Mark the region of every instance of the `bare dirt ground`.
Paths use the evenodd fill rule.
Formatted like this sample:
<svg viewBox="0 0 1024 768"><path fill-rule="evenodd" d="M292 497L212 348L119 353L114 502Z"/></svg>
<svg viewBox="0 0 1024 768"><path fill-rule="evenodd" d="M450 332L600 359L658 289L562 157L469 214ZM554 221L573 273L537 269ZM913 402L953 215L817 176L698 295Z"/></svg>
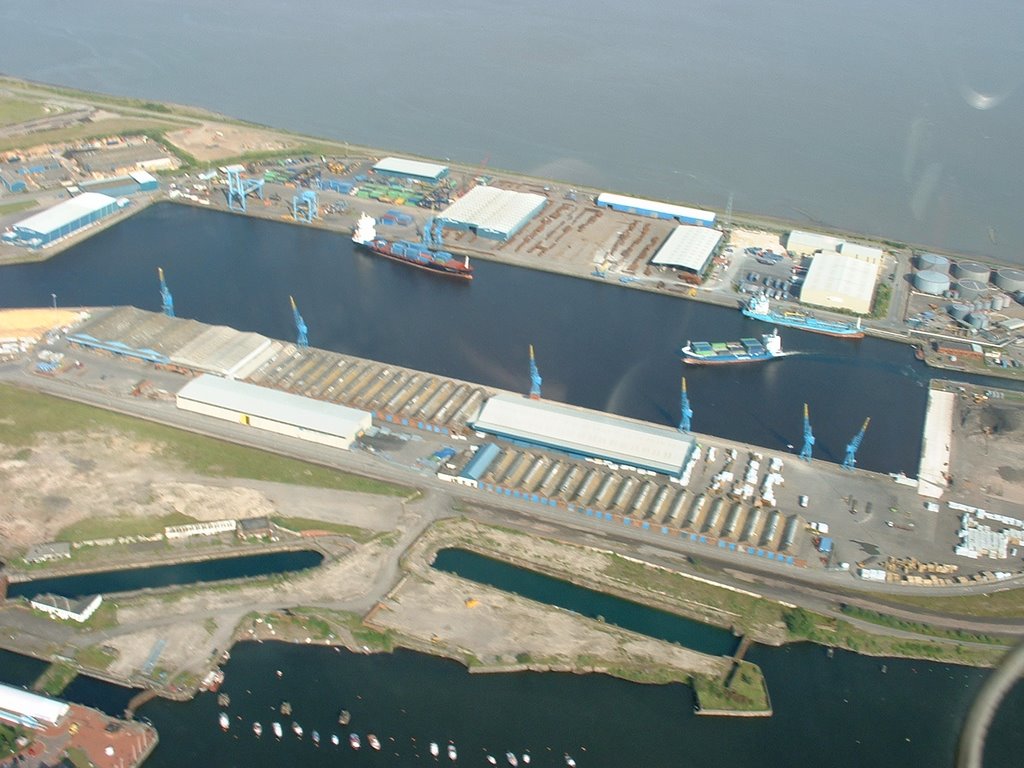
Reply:
<svg viewBox="0 0 1024 768"><path fill-rule="evenodd" d="M43 334L52 329L57 328L67 327L80 321L83 313L76 311L61 309L36 308L12 309L0 310L0 341L29 339L36 342Z"/></svg>
<svg viewBox="0 0 1024 768"><path fill-rule="evenodd" d="M288 139L276 132L219 123L204 123L202 126L178 130L166 134L167 140L200 161L215 161L239 156L250 152L279 151L298 146L298 142Z"/></svg>
<svg viewBox="0 0 1024 768"><path fill-rule="evenodd" d="M991 498L1018 505L1024 497L1024 404L1007 399L990 399L977 403L959 396L954 414L954 439L951 460L951 473L954 477L953 494L961 490L979 491Z"/></svg>
<svg viewBox="0 0 1024 768"><path fill-rule="evenodd" d="M775 232L734 228L730 231L729 244L739 249L744 249L748 247L756 247L768 249L778 253L786 252L781 243L779 234Z"/></svg>

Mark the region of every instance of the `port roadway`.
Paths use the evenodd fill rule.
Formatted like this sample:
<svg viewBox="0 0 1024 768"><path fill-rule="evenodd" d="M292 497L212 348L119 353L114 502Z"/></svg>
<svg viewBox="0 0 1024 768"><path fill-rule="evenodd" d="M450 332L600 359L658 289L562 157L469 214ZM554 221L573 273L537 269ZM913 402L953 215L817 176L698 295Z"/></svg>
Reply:
<svg viewBox="0 0 1024 768"><path fill-rule="evenodd" d="M701 570L711 565L716 571L711 581L731 587L752 591L772 600L835 615L839 603L854 604L944 628L1024 637L1024 621L1011 619L973 620L925 610L888 606L886 594L951 595L981 594L1021 584L1021 576L1003 582L917 588L883 583L859 582L851 593L849 573L777 566L749 557L719 557L716 549L652 535L638 529L596 524L579 515L485 494L440 481L427 469L414 470L362 452L337 450L178 410L172 402L131 397L129 383L139 379L138 365L87 353L80 355L100 378L122 383L105 391L84 387L66 379L32 375L23 361L0 364L0 381L212 437L386 481L416 485L424 490L424 499L406 506L399 545L389 549L366 594L348 600L324 602L324 607L361 612L369 610L399 579L401 554L435 521L451 516L456 503L483 522L515 526L531 534L570 541L613 551L696 576L690 557L700 559ZM45 645L58 629L51 621L19 613L15 620L9 612L4 624L25 642L33 635ZM211 640L216 650L229 648L232 623L218 620L218 633ZM864 624L866 630L888 635L914 637L892 629ZM166 378L169 392L182 383L178 374L155 372ZM196 610L196 618L213 615L228 620L219 608ZM179 615L149 620L155 626L169 625L183 618ZM69 644L94 644L69 632L60 632ZM249 608L268 610L290 607L272 603ZM134 631L137 627L123 628L119 631Z"/></svg>

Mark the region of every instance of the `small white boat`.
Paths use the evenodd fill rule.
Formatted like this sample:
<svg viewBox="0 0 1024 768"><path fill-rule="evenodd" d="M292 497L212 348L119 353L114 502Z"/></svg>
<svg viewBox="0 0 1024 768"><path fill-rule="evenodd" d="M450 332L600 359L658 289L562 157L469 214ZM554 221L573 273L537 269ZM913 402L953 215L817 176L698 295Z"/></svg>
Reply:
<svg viewBox="0 0 1024 768"><path fill-rule="evenodd" d="M453 743L449 743L447 747L447 754L450 760L455 762L457 759L457 751L455 746Z"/></svg>
<svg viewBox="0 0 1024 768"><path fill-rule="evenodd" d="M359 750L361 746L361 741L359 736L355 733L351 733L349 736L349 743L353 750Z"/></svg>
<svg viewBox="0 0 1024 768"><path fill-rule="evenodd" d="M317 730L313 730L311 736L313 742L318 748L320 744L320 735Z"/></svg>
<svg viewBox="0 0 1024 768"><path fill-rule="evenodd" d="M253 732L257 737L261 737L263 730L261 723L257 721L253 723L252 728Z"/></svg>
<svg viewBox="0 0 1024 768"><path fill-rule="evenodd" d="M367 740L370 747L376 751L380 751L381 745L379 739L374 734L370 733L367 736Z"/></svg>
<svg viewBox="0 0 1024 768"><path fill-rule="evenodd" d="M274 734L277 739L281 739L283 735L283 730L281 724L278 722L272 722L272 729Z"/></svg>
<svg viewBox="0 0 1024 768"><path fill-rule="evenodd" d="M430 742L429 748L431 755L435 758L439 756L439 745L435 742Z"/></svg>
<svg viewBox="0 0 1024 768"><path fill-rule="evenodd" d="M336 734L332 734L331 737L331 741L334 746L338 746L340 743L340 739L338 735Z"/></svg>
<svg viewBox="0 0 1024 768"><path fill-rule="evenodd" d="M531 757L529 753L523 753L521 760L524 765L529 765L531 761Z"/></svg>
<svg viewBox="0 0 1024 768"><path fill-rule="evenodd" d="M296 736L301 739L304 732L302 726L296 722L293 721L292 725L292 729Z"/></svg>
<svg viewBox="0 0 1024 768"><path fill-rule="evenodd" d="M221 712L218 717L218 721L220 726L222 730L227 731L230 726L230 722L228 714L225 712Z"/></svg>
<svg viewBox="0 0 1024 768"><path fill-rule="evenodd" d="M497 765L497 760L494 756L490 755L486 755L486 759L489 764L492 765Z"/></svg>
<svg viewBox="0 0 1024 768"><path fill-rule="evenodd" d="M515 754L511 752L506 752L506 759L510 766L514 768L518 765L518 760Z"/></svg>
<svg viewBox="0 0 1024 768"><path fill-rule="evenodd" d="M565 753L565 761L566 765L570 768L575 768L576 764L575 760L569 755Z"/></svg>

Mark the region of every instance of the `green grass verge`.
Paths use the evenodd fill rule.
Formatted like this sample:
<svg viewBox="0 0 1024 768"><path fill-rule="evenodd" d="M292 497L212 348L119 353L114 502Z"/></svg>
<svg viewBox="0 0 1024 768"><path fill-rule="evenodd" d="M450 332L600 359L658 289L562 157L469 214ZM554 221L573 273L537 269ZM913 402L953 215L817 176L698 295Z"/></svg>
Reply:
<svg viewBox="0 0 1024 768"><path fill-rule="evenodd" d="M156 130L175 127L169 123L141 118L112 118L94 122L45 131L34 132L27 134L0 139L0 151L28 148L44 144L59 143L77 140L108 137L115 135L137 135L148 130Z"/></svg>
<svg viewBox="0 0 1024 768"><path fill-rule="evenodd" d="M14 755L18 750L16 743L18 738L25 734L24 729L11 726L0 721L0 759Z"/></svg>
<svg viewBox="0 0 1024 768"><path fill-rule="evenodd" d="M955 641L945 641L938 638L923 637L919 640L878 635L861 630L848 622L797 608L787 613L786 622L792 640L807 640L823 645L841 648L868 655L900 657L957 663L974 666L992 667L1005 655L1005 649L968 647Z"/></svg>
<svg viewBox="0 0 1024 768"><path fill-rule="evenodd" d="M163 532L165 526L182 525L198 522L195 518L178 512L174 512L158 517L118 516L90 518L78 521L60 530L55 537L55 541L72 542L110 538L121 536L151 536Z"/></svg>
<svg viewBox="0 0 1024 768"><path fill-rule="evenodd" d="M842 612L854 618L880 625L914 633L952 640L1005 646L1011 643L1005 638L960 630L948 630L932 626L924 623L904 620L893 616L849 605L842 605Z"/></svg>
<svg viewBox="0 0 1024 768"><path fill-rule="evenodd" d="M160 444L164 456L199 474L218 477L231 477L403 497L411 495L410 488L322 467L305 462L226 442L161 425L5 385L0 385L0 409L5 417L0 422L0 443L15 448L31 446L37 434L45 432L85 432L112 429L140 440Z"/></svg>
<svg viewBox="0 0 1024 768"><path fill-rule="evenodd" d="M0 98L0 126L12 125L48 115L57 113L48 111L43 104L39 102L9 97Z"/></svg>
<svg viewBox="0 0 1024 768"><path fill-rule="evenodd" d="M692 684L701 709L708 710L743 712L763 712L769 710L770 704L764 679L760 668L749 662L744 661L723 680L699 676L693 678Z"/></svg>
<svg viewBox="0 0 1024 768"><path fill-rule="evenodd" d="M1015 588L989 593L960 596L920 596L889 594L885 595L885 602L910 606L927 610L966 617L987 618L1024 618L1024 588Z"/></svg>
<svg viewBox="0 0 1024 768"><path fill-rule="evenodd" d="M74 668L64 662L53 662L41 675L34 684L34 689L46 695L53 696L59 696L78 674Z"/></svg>
<svg viewBox="0 0 1024 768"><path fill-rule="evenodd" d="M102 646L90 646L81 649L76 653L75 658L82 667L98 670L106 670L118 657L117 652Z"/></svg>
<svg viewBox="0 0 1024 768"><path fill-rule="evenodd" d="M65 754L67 758L75 768L94 768L94 764L89 759L84 750L78 747L67 747Z"/></svg>
<svg viewBox="0 0 1024 768"><path fill-rule="evenodd" d="M274 516L270 519L280 527L293 532L299 533L312 530L329 532L348 537L359 543L366 543L374 539L377 534L372 531L354 526L336 523L331 523L309 518L295 517Z"/></svg>
<svg viewBox="0 0 1024 768"><path fill-rule="evenodd" d="M7 203L0 206L0 215L7 215L34 208L38 205L38 201L34 199L28 200L20 200L16 202Z"/></svg>

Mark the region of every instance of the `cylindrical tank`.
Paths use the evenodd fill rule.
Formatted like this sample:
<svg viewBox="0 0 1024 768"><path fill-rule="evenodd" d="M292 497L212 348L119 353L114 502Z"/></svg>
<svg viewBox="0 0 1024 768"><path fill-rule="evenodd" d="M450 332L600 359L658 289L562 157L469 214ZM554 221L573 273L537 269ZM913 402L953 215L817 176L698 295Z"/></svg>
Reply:
<svg viewBox="0 0 1024 768"><path fill-rule="evenodd" d="M1001 309L1005 309L1008 308L1012 301L1012 300L1008 294L1001 294Z"/></svg>
<svg viewBox="0 0 1024 768"><path fill-rule="evenodd" d="M989 315L985 314L982 314L979 319L980 325L978 326L980 330L984 330L988 328L990 319Z"/></svg>
<svg viewBox="0 0 1024 768"><path fill-rule="evenodd" d="M926 294L938 296L950 289L950 279L948 275L943 272L928 270L921 270L914 274L913 279L913 283L916 290Z"/></svg>
<svg viewBox="0 0 1024 768"><path fill-rule="evenodd" d="M1002 290L1007 292L1011 292L1024 290L1024 271L1018 269L1008 268L1002 268L995 272L993 281L996 286Z"/></svg>
<svg viewBox="0 0 1024 768"><path fill-rule="evenodd" d="M925 252L918 255L917 260L919 269L924 270L935 271L948 274L950 263L948 258L938 254Z"/></svg>
<svg viewBox="0 0 1024 768"><path fill-rule="evenodd" d="M949 291L950 295L950 298L956 300L960 298L959 291L954 288Z"/></svg>
<svg viewBox="0 0 1024 768"><path fill-rule="evenodd" d="M952 271L955 277L962 280L967 279L976 280L984 283L988 282L991 272L990 268L977 262L967 261L961 261L954 265Z"/></svg>
<svg viewBox="0 0 1024 768"><path fill-rule="evenodd" d="M983 316L980 311L974 310L965 319L966 323L973 328L978 329L982 327Z"/></svg>
<svg viewBox="0 0 1024 768"><path fill-rule="evenodd" d="M949 315L956 320L964 320L971 310L971 307L962 303L956 303L948 305L947 310Z"/></svg>
<svg viewBox="0 0 1024 768"><path fill-rule="evenodd" d="M1024 304L1024 290L1014 292L1014 298L1016 302L1020 304Z"/></svg>
<svg viewBox="0 0 1024 768"><path fill-rule="evenodd" d="M971 279L962 279L957 283L956 288L959 293L960 298L968 301L972 301L978 298L986 289L986 284L977 280Z"/></svg>

